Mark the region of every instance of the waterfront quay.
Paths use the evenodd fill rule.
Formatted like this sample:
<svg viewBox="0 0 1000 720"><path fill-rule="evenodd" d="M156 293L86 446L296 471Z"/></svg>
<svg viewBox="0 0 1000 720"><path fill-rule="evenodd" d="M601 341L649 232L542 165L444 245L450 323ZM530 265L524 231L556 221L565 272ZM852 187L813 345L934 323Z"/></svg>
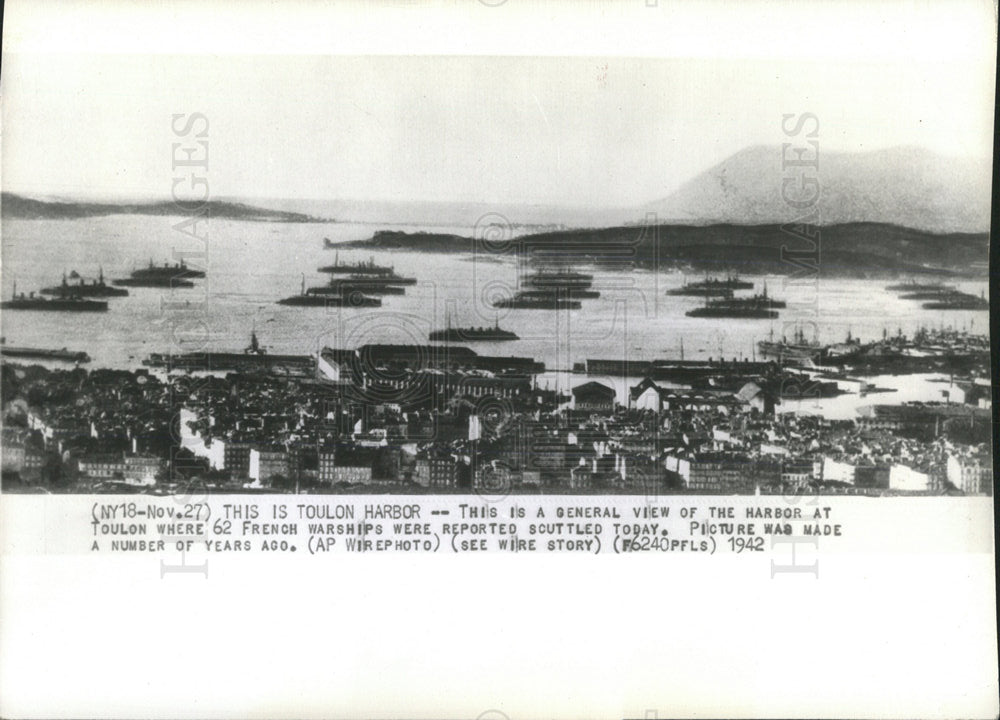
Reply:
<svg viewBox="0 0 1000 720"><path fill-rule="evenodd" d="M838 393L838 384L813 366L738 360L624 362L587 360L564 390L539 385L544 366L527 357L484 357L464 348L385 345L331 349L297 358L290 373L287 361L245 363L238 371L199 372L189 359L163 370L55 369L5 362L2 367L3 427L3 487L5 491L176 493L197 489L210 492L417 493L693 493L992 494L991 413L988 354L979 358L980 340L954 337L966 359L964 374L953 379L935 403L874 403L859 408L855 418L844 420L784 411L792 390ZM892 359L929 356L922 344L947 354L946 338L926 333L920 341L883 339L884 347L900 349L863 353L866 367L882 352ZM624 400L605 379L618 371L633 377ZM836 370L843 377L852 369L845 361Z"/></svg>

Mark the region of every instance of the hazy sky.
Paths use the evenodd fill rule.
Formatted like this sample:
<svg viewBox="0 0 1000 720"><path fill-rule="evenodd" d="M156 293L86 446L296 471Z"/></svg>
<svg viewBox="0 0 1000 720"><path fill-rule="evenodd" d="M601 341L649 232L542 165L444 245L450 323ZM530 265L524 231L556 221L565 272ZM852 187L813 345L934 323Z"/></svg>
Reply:
<svg viewBox="0 0 1000 720"><path fill-rule="evenodd" d="M920 145L945 154L989 157L992 145L992 64L978 52L955 52L945 43L908 55L858 60L809 56L690 59L579 57L434 57L302 55L23 53L3 57L3 188L45 196L81 193L169 194L172 113L202 112L210 119L210 181L213 195L240 196L551 203L616 207L640 204L668 194L682 182L748 145L782 143L781 114L813 112L820 118L820 148L831 151L863 151L898 145Z"/></svg>

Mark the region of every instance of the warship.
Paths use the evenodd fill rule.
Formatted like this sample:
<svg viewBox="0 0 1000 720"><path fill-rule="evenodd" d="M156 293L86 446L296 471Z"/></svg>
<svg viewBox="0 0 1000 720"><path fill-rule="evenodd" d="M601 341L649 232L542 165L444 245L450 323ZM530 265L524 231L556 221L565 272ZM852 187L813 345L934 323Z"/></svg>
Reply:
<svg viewBox="0 0 1000 720"><path fill-rule="evenodd" d="M942 286L939 290L927 290L907 293L900 295L900 299L911 300L937 300L963 294L954 288Z"/></svg>
<svg viewBox="0 0 1000 720"><path fill-rule="evenodd" d="M119 287L177 288L190 288L195 286L192 280L205 277L205 272L188 267L184 261L171 265L165 263L161 266L157 266L150 260L148 267L133 270L128 278L113 280L113 285Z"/></svg>
<svg viewBox="0 0 1000 720"><path fill-rule="evenodd" d="M919 292L926 291L931 292L938 291L955 290L950 286L946 286L940 283L919 283L912 281L886 286L886 290L893 292Z"/></svg>
<svg viewBox="0 0 1000 720"><path fill-rule="evenodd" d="M61 285L42 288L39 292L40 294L64 297L68 296L89 297L121 297L128 296L128 290L111 286L105 282L102 267L98 279L87 283L74 270L68 278L64 272ZM78 282L69 282L69 278L74 279Z"/></svg>
<svg viewBox="0 0 1000 720"><path fill-rule="evenodd" d="M113 285L119 287L131 287L164 288L170 289L177 288L192 288L196 285L190 280L182 278L160 277L151 277L141 278L132 277L128 278L113 280Z"/></svg>
<svg viewBox="0 0 1000 720"><path fill-rule="evenodd" d="M582 308L582 304L579 300L568 297L566 293L554 291L548 292L536 291L534 292L520 292L509 298L502 298L493 302L492 307L500 309L578 309Z"/></svg>
<svg viewBox="0 0 1000 720"><path fill-rule="evenodd" d="M600 298L600 292L595 290L569 287L571 288L545 289L541 289L533 288L525 290L519 292L519 296L526 298L536 297L546 297L554 295L558 295L565 298L579 300Z"/></svg>
<svg viewBox="0 0 1000 720"><path fill-rule="evenodd" d="M318 268L318 271L331 274L356 275L377 276L394 276L395 272L393 267L376 265L373 256L366 262L362 261L354 263L341 263L339 260L339 252L335 254L335 259L333 264ZM332 247L333 244L326 239L327 243L326 247Z"/></svg>
<svg viewBox="0 0 1000 720"><path fill-rule="evenodd" d="M5 338L0 337L0 356L5 357L44 360L54 360L78 363L85 363L90 362L91 358L85 351L70 351L65 348L59 349L46 349L12 346L6 344Z"/></svg>
<svg viewBox="0 0 1000 720"><path fill-rule="evenodd" d="M779 314L776 309L787 307L785 302L768 297L766 283L762 293L746 298L726 298L714 300L708 300L704 306L688 311L685 315L692 317L727 318L742 319L777 318Z"/></svg>
<svg viewBox="0 0 1000 720"><path fill-rule="evenodd" d="M175 278L194 279L206 278L206 272L189 267L182 259L179 263L172 265L165 263L161 266L155 265L151 258L147 267L134 270L131 274L132 278L141 279L149 279L158 278L171 279Z"/></svg>
<svg viewBox="0 0 1000 720"><path fill-rule="evenodd" d="M277 301L277 304L289 306L320 307L380 307L382 303L380 298L367 296L360 292L351 292L346 295L342 294L319 294L306 292L304 276L303 277L300 294L287 297Z"/></svg>
<svg viewBox="0 0 1000 720"><path fill-rule="evenodd" d="M544 270L533 273L523 278L522 285L527 288L550 290L573 289L586 289L591 287L594 275L563 269L553 270Z"/></svg>
<svg viewBox="0 0 1000 720"><path fill-rule="evenodd" d="M737 276L731 276L723 279L708 278L702 281L687 283L681 287L667 291L667 295L680 296L713 296L732 297L734 290L752 289L754 283L742 280Z"/></svg>
<svg viewBox="0 0 1000 720"><path fill-rule="evenodd" d="M328 285L308 288L306 294L323 295L337 295L355 292L368 293L374 295L405 295L405 288L384 282L380 279L371 279L352 276L344 279L331 279Z"/></svg>
<svg viewBox="0 0 1000 720"><path fill-rule="evenodd" d="M50 298L39 295L32 292L27 295L23 293L18 294L15 281L11 299L0 303L0 308L8 310L27 310L69 312L103 312L108 310L108 301L87 299L74 295L69 295Z"/></svg>
<svg viewBox="0 0 1000 720"><path fill-rule="evenodd" d="M153 353L141 362L144 366L161 367L171 370L175 369L212 371L229 370L244 372L262 370L279 370L306 376L315 366L314 357L307 355L270 354L260 345L254 329L251 334L250 345L241 352L202 352L178 354Z"/></svg>
<svg viewBox="0 0 1000 720"><path fill-rule="evenodd" d="M521 339L513 332L499 328L498 318L493 327L481 327L453 328L448 320L446 329L432 331L429 335L429 340L434 341L458 342L493 341L512 341Z"/></svg>
<svg viewBox="0 0 1000 720"><path fill-rule="evenodd" d="M989 310L990 306L989 301L983 296L977 296L967 293L956 292L941 297L935 301L923 303L921 308L931 310Z"/></svg>

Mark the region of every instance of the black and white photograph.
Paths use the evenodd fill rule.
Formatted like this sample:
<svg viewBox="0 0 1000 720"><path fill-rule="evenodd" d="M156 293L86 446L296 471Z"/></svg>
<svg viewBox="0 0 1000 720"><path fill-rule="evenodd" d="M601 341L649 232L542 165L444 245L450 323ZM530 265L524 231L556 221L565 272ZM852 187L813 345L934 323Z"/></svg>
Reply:
<svg viewBox="0 0 1000 720"><path fill-rule="evenodd" d="M0 715L15 717L535 717L996 717L990 261L997 8L994 2L541 3L471 0L466 3L215 3L169 6L92 2L8 4L3 47L0 397L2 411ZM170 652L169 614L206 610L192 627L220 659ZM749 627L822 617L823 629ZM477 602L490 622L469 621ZM355 624L377 626L372 644ZM100 648L112 636L127 652ZM777 691L783 673L798 686Z"/></svg>

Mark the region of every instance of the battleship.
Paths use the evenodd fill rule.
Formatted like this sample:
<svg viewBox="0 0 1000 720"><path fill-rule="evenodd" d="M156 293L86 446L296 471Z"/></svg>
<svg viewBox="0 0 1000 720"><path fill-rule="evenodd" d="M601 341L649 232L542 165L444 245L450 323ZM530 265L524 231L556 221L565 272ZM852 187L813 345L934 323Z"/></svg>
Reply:
<svg viewBox="0 0 1000 720"><path fill-rule="evenodd" d="M738 276L731 276L723 279L708 278L702 281L687 283L682 287L667 291L667 295L678 296L714 296L731 297L735 290L753 289L753 282L741 280Z"/></svg>
<svg viewBox="0 0 1000 720"><path fill-rule="evenodd" d="M893 292L929 292L955 290L950 286L946 286L940 283L919 283L911 281L887 286L886 290Z"/></svg>
<svg viewBox="0 0 1000 720"><path fill-rule="evenodd" d="M396 274L391 267L388 273L364 273L358 272L349 274L347 278L335 278L330 281L335 282L348 281L360 283L367 283L373 285L381 285L402 286L415 285L418 279L411 277L406 277ZM329 266L317 268L317 271L331 274L329 270Z"/></svg>
<svg viewBox="0 0 1000 720"><path fill-rule="evenodd" d="M65 348L59 349L45 349L7 345L5 338L0 337L0 356L7 357L29 359L63 361L77 363L85 363L90 362L91 358L85 351L70 351Z"/></svg>
<svg viewBox="0 0 1000 720"><path fill-rule="evenodd" d="M315 359L308 355L269 354L260 344L254 329L251 334L250 345L241 352L209 352L187 353L175 355L167 353L153 353L142 361L142 365L170 370L193 370L212 371L229 370L241 372L264 370L272 371L277 370L297 375L309 375L315 367Z"/></svg>
<svg viewBox="0 0 1000 720"><path fill-rule="evenodd" d="M785 301L776 300L767 296L767 289L765 285L762 293L754 295L748 298L726 298L714 300L708 300L704 306L687 311L686 315L690 317L766 319L777 318L779 314L776 309L787 307Z"/></svg>
<svg viewBox="0 0 1000 720"><path fill-rule="evenodd" d="M148 267L133 270L129 278L113 280L113 285L119 287L176 288L190 288L195 286L192 280L205 277L205 272L188 267L184 261L171 265L165 263L161 266L157 266L150 260Z"/></svg>
<svg viewBox="0 0 1000 720"><path fill-rule="evenodd" d="M87 297L121 297L128 296L128 290L111 286L106 283L101 269L97 280L86 282L74 271L68 276L78 281L71 283L64 272L61 285L42 288L39 292L40 294L64 297L70 296Z"/></svg>
<svg viewBox="0 0 1000 720"><path fill-rule="evenodd" d="M563 269L553 271L545 270L533 273L525 277L522 281L522 285L529 288L544 289L585 289L590 288L594 275Z"/></svg>
<svg viewBox="0 0 1000 720"><path fill-rule="evenodd" d="M108 301L87 299L74 295L69 295L50 298L38 295L33 292L27 295L23 293L17 293L15 284L11 299L0 303L0 308L7 310L23 310L69 312L103 312L108 310Z"/></svg>
<svg viewBox="0 0 1000 720"><path fill-rule="evenodd" d="M394 284L390 284L379 279L352 276L344 279L331 279L328 285L308 288L306 294L321 295L333 295L348 294L354 292L368 293L374 295L405 295L405 288Z"/></svg>
<svg viewBox="0 0 1000 720"><path fill-rule="evenodd" d="M957 292L945 295L931 302L926 302L922 304L922 309L935 310L989 310L989 301L983 296L977 296L966 293Z"/></svg>
<svg viewBox="0 0 1000 720"><path fill-rule="evenodd" d="M734 300L708 304L702 307L687 311L686 315L690 317L719 318L748 319L773 319L778 317L779 313L764 306L744 300Z"/></svg>
<svg viewBox="0 0 1000 720"><path fill-rule="evenodd" d="M434 341L458 342L495 341L512 341L521 339L513 332L499 328L498 318L493 327L482 327L452 328L449 321L446 329L432 331L429 335L429 340Z"/></svg>
<svg viewBox="0 0 1000 720"><path fill-rule="evenodd" d="M177 277L131 277L129 278L119 279L113 280L113 285L119 287L130 287L163 288L171 289L178 288L192 288L196 285L190 280Z"/></svg>
<svg viewBox="0 0 1000 720"><path fill-rule="evenodd" d="M277 301L277 304L289 306L314 307L380 307L382 302L380 298L368 296L360 292L351 292L346 295L342 294L320 294L307 292L303 275L300 294L287 297Z"/></svg>
<svg viewBox="0 0 1000 720"><path fill-rule="evenodd" d="M553 292L534 291L536 292L520 292L509 298L503 298L493 301L492 306L498 309L582 309L582 304L579 300L568 297L566 293L551 291Z"/></svg>
<svg viewBox="0 0 1000 720"><path fill-rule="evenodd" d="M565 298L581 300L584 299L595 299L600 297L600 292L595 290L571 287L559 288L542 289L534 288L520 291L519 295L526 298L537 297L548 297L554 295L558 295Z"/></svg>
<svg viewBox="0 0 1000 720"><path fill-rule="evenodd" d="M375 265L374 257L370 258L368 262L362 261L354 263L341 263L339 260L339 252L335 254L335 259L333 264L318 268L318 271L330 274L359 275L376 276L395 276L394 268L390 266ZM334 246L328 239L324 239L328 248Z"/></svg>
<svg viewBox="0 0 1000 720"><path fill-rule="evenodd" d="M900 299L911 300L936 300L962 294L954 288L941 286L941 288L934 290L926 290L907 293L900 295Z"/></svg>
<svg viewBox="0 0 1000 720"><path fill-rule="evenodd" d="M183 259L178 263L171 265L165 263L161 266L156 266L150 258L149 266L135 270L131 273L131 277L137 279L172 279L176 278L193 279L205 278L207 274L203 271L188 267Z"/></svg>

